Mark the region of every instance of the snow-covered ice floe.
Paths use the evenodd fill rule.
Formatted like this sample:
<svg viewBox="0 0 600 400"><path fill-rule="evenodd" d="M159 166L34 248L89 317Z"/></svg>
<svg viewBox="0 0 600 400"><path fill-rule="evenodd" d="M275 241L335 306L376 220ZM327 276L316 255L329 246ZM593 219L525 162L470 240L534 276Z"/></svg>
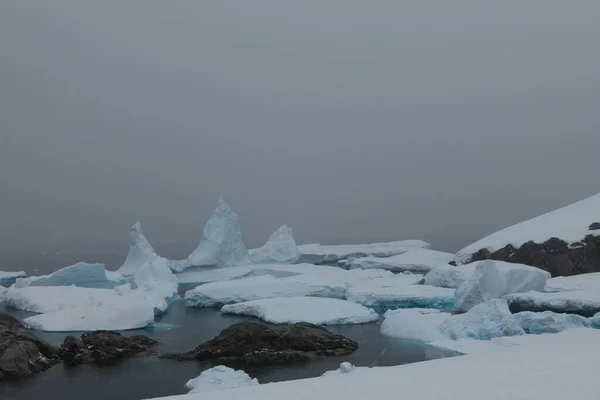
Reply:
<svg viewBox="0 0 600 400"><path fill-rule="evenodd" d="M403 241L355 245L330 245L310 244L298 246L300 254L300 262L314 264L330 264L353 257L365 257L369 256L380 257L388 257L400 254L416 248L429 248L430 244L421 240L405 240Z"/></svg>
<svg viewBox="0 0 600 400"><path fill-rule="evenodd" d="M437 267L447 265L449 262L454 260L454 254L448 253L422 248L416 248L398 255L384 258L371 256L367 257L349 259L345 266L349 269L383 269L395 272L401 272L426 273Z"/></svg>
<svg viewBox="0 0 600 400"><path fill-rule="evenodd" d="M209 392L217 390L255 386L260 385L256 379L252 379L248 374L241 370L235 370L225 366L221 365L204 371L197 377L188 381L185 385L186 389L190 389L190 394L195 393L200 393Z"/></svg>
<svg viewBox="0 0 600 400"><path fill-rule="evenodd" d="M600 312L600 290L572 290L574 291L554 292L551 293L531 291L524 293L511 294L504 296L507 301L512 312L531 311L535 312L552 311L558 313L577 314L586 317L591 317Z"/></svg>
<svg viewBox="0 0 600 400"><path fill-rule="evenodd" d="M130 228L130 247L124 264L119 268L117 272L124 276L132 276L146 263L154 259L157 255L154 249L145 236L144 236L140 222L138 222Z"/></svg>
<svg viewBox="0 0 600 400"><path fill-rule="evenodd" d="M0 271L0 286L6 285L7 286L14 284L17 279L20 278L24 278L28 275L23 271L12 272Z"/></svg>
<svg viewBox="0 0 600 400"><path fill-rule="evenodd" d="M584 290L589 289L596 290L600 290L600 272L583 274L565 277L557 277L549 279L546 283L544 291L549 292L555 292L579 290Z"/></svg>
<svg viewBox="0 0 600 400"><path fill-rule="evenodd" d="M261 248L250 250L250 257L252 262L259 264L294 264L299 262L300 254L294 238L292 229L284 225L279 228L269 237L267 242Z"/></svg>
<svg viewBox="0 0 600 400"><path fill-rule="evenodd" d="M356 400L388 400L399 396L417 399L460 400L553 400L576 399L595 400L600 390L600 380L596 378L600 353L597 344L600 340L600 331L589 329L573 329L559 334L541 335L531 335L531 339L519 346L494 348L462 357L455 357L390 367L375 368L354 374L342 374L312 379L298 380L238 389L182 396L172 396L167 399L208 400L280 400L333 399Z"/></svg>
<svg viewBox="0 0 600 400"><path fill-rule="evenodd" d="M442 340L448 339L440 330L441 324L451 317L451 314L442 312L438 310L418 309L400 309L388 311L384 314L384 321L382 322L380 331L383 336L427 342Z"/></svg>
<svg viewBox="0 0 600 400"><path fill-rule="evenodd" d="M206 266L228 267L251 264L248 251L242 239L241 224L239 216L234 212L224 200L220 198L218 201L217 207L208 221L205 226L199 246L188 256L189 266L201 267Z"/></svg>
<svg viewBox="0 0 600 400"><path fill-rule="evenodd" d="M592 222L600 221L600 193L581 201L506 228L492 234L460 250L457 254L461 259L466 260L473 254L482 249L486 249L493 252L510 244L517 248L529 241L542 243L554 237L569 243L580 241L588 235L600 233L600 231L590 231L589 227Z"/></svg>
<svg viewBox="0 0 600 400"><path fill-rule="evenodd" d="M484 260L476 263L475 271L470 278L460 285L456 292L456 301L455 310L459 312L466 312L476 305L491 299L500 298L508 294L526 292L532 290L542 291L551 274L538 268L525 265L489 260Z"/></svg>
<svg viewBox="0 0 600 400"><path fill-rule="evenodd" d="M546 311L537 313L535 312L526 311L514 314L516 320L526 333L531 334L558 333L568 329L588 327L592 325L592 323L588 318L573 314L562 314Z"/></svg>
<svg viewBox="0 0 600 400"><path fill-rule="evenodd" d="M450 266L452 265L436 267L426 274L423 279L423 284L440 287L451 288L457 288L470 278L475 271L476 263L466 265Z"/></svg>
<svg viewBox="0 0 600 400"><path fill-rule="evenodd" d="M241 303L226 305L220 310L224 313L257 317L269 323L280 324L293 324L299 322L306 322L318 325L329 325L360 324L378 321L379 317L377 313L371 309L355 303L338 299L310 297L289 297L287 298L275 298L258 300Z"/></svg>
<svg viewBox="0 0 600 400"><path fill-rule="evenodd" d="M15 287L20 288L31 286L70 286L72 285L85 288L100 288L111 289L127 282L120 274L106 270L104 264L91 264L80 262L78 263L58 270L48 275L40 276L33 276L25 278L20 278L16 280Z"/></svg>
<svg viewBox="0 0 600 400"><path fill-rule="evenodd" d="M422 275L413 274L409 275L401 274L392 277L365 281L349 284L346 293L346 298L351 301L361 304L368 307L387 308L416 308L420 307L429 308L451 309L454 305L455 290L446 288L414 284L422 278Z"/></svg>

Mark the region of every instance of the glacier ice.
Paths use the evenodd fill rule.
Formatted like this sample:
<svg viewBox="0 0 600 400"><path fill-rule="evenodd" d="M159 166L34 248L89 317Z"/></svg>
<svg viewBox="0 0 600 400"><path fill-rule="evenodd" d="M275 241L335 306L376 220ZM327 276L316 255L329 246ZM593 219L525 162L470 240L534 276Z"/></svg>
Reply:
<svg viewBox="0 0 600 400"><path fill-rule="evenodd" d="M454 254L437 251L424 248L416 248L394 256L381 258L372 256L349 259L345 266L349 269L383 269L395 272L402 272L425 273L439 266L443 266L454 260Z"/></svg>
<svg viewBox="0 0 600 400"><path fill-rule="evenodd" d="M281 324L293 324L299 322L306 322L318 325L333 325L360 324L378 321L378 314L374 311L359 304L339 299L311 297L289 297L285 298L272 298L227 305L223 306L221 311L226 314L246 315L256 317L268 323Z"/></svg>
<svg viewBox="0 0 600 400"><path fill-rule="evenodd" d="M269 237L267 242L260 248L250 251L250 257L251 261L257 264L293 264L298 263L300 256L293 234L292 229L285 225L279 228Z"/></svg>
<svg viewBox="0 0 600 400"><path fill-rule="evenodd" d="M501 299L492 299L471 308L466 314L453 316L442 324L440 328L443 334L452 339L469 338L483 340L487 340L495 337L508 336L516 336L525 334L524 330L511 313L505 300Z"/></svg>
<svg viewBox="0 0 600 400"><path fill-rule="evenodd" d="M224 200L220 198L216 209L205 226L204 231L199 245L188 257L189 265L199 267L206 266L229 267L246 264L250 264L249 254L242 238L241 225L239 216L234 212Z"/></svg>
<svg viewBox="0 0 600 400"><path fill-rule="evenodd" d="M3 285L7 286L11 285L15 283L16 279L20 278L24 278L28 275L23 271L12 272L0 271L0 286L4 286Z"/></svg>
<svg viewBox="0 0 600 400"><path fill-rule="evenodd" d="M427 342L442 340L448 339L441 331L439 326L451 317L451 314L442 312L425 312L419 309L400 309L398 310L387 311L384 315L384 320L381 326L380 331L383 336Z"/></svg>
<svg viewBox="0 0 600 400"><path fill-rule="evenodd" d="M15 287L20 288L31 286L70 286L72 285L85 288L100 288L111 289L124 283L124 278L119 274L106 270L104 264L91 264L80 262L78 263L58 270L48 275L40 276L34 276L17 279L15 283Z"/></svg>
<svg viewBox="0 0 600 400"><path fill-rule="evenodd" d="M185 385L186 389L190 389L190 394L193 393L210 392L216 390L254 386L259 385L257 379L253 379L246 373L242 370L235 370L225 366L221 365L204 371L197 377L188 381Z"/></svg>
<svg viewBox="0 0 600 400"><path fill-rule="evenodd" d="M533 267L525 265L489 260L477 262L474 274L456 289L456 299L455 310L461 312L466 312L476 305L491 299L500 298L508 294L526 292L532 290L543 290L547 280L550 278L550 274L546 271Z"/></svg>
<svg viewBox="0 0 600 400"><path fill-rule="evenodd" d="M423 283L426 285L449 288L457 288L471 277L475 270L476 264L471 264L454 267L450 265L446 266L436 267L426 274L423 279Z"/></svg>
<svg viewBox="0 0 600 400"><path fill-rule="evenodd" d="M543 292L531 291L524 293L509 294L503 297L507 300L510 310L516 313L524 311L531 311L535 312L552 311L558 313L577 314L586 317L591 317L600 311L600 291L596 290L571 290L573 291L553 292Z"/></svg>
<svg viewBox="0 0 600 400"><path fill-rule="evenodd" d="M592 324L588 319L578 315L572 314L560 314L549 311L539 312L540 313L526 311L514 314L514 318L522 327L526 333L531 334L557 333L568 329L577 328L588 327Z"/></svg>
<svg viewBox="0 0 600 400"><path fill-rule="evenodd" d="M131 241L127 257L123 265L119 268L117 272L124 276L129 276L133 275L147 262L157 256L156 252L144 235L139 221L130 228L130 241Z"/></svg>

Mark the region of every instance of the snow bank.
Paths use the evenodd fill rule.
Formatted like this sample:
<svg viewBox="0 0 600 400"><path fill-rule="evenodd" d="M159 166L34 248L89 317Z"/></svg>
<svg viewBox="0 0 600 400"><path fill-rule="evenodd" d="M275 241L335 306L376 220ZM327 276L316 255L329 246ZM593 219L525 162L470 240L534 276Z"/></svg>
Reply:
<svg viewBox="0 0 600 400"><path fill-rule="evenodd" d="M587 319L581 316L572 314L560 314L549 311L538 313L526 311L514 314L514 318L522 327L526 333L531 334L557 333L569 329L587 327L591 326L591 322Z"/></svg>
<svg viewBox="0 0 600 400"><path fill-rule="evenodd" d="M591 317L600 311L600 291L596 290L581 290L577 291L569 291L549 293L532 291L524 293L511 294L504 296L513 312L530 311L536 312L551 311L558 313L577 314L586 317Z"/></svg>
<svg viewBox="0 0 600 400"><path fill-rule="evenodd" d="M188 257L189 265L198 267L205 266L230 267L250 263L249 254L242 238L240 218L228 205L223 199L219 199L216 209L205 226L202 238L198 247Z"/></svg>
<svg viewBox="0 0 600 400"><path fill-rule="evenodd" d="M197 377L188 381L185 385L186 388L190 389L190 394L195 393L201 393L224 389L239 388L259 385L258 381L252 378L242 370L235 370L222 365L204 371Z"/></svg>
<svg viewBox="0 0 600 400"><path fill-rule="evenodd" d="M23 321L28 328L51 332L67 332L84 331L107 330L128 330L144 328L154 324L154 309L146 304L136 305L123 305L108 307L79 307L66 309L37 315L27 318Z"/></svg>
<svg viewBox="0 0 600 400"><path fill-rule="evenodd" d="M469 264L455 267L448 265L449 266L436 267L424 276L423 283L426 285L449 288L457 288L470 278L475 271L476 264Z"/></svg>
<svg viewBox="0 0 600 400"><path fill-rule="evenodd" d="M314 264L330 264L353 257L365 257L369 256L382 257L388 257L400 254L415 248L429 248L430 244L420 240L406 240L404 241L355 245L330 245L310 244L298 246L300 254L300 262Z"/></svg>
<svg viewBox="0 0 600 400"><path fill-rule="evenodd" d="M290 297L286 298L275 298L252 301L224 306L221 310L224 313L257 317L269 323L280 324L293 324L299 322L306 322L318 325L331 325L360 324L378 321L378 314L374 311L361 305L343 300L326 298L308 297Z"/></svg>
<svg viewBox="0 0 600 400"><path fill-rule="evenodd" d="M583 274L565 277L557 277L549 279L546 283L544 291L549 292L554 292L578 290L588 290L586 289L600 290L600 272Z"/></svg>
<svg viewBox="0 0 600 400"><path fill-rule="evenodd" d="M142 229L141 224L138 222L130 228L130 247L124 264L119 268L117 272L124 276L130 276L136 273L141 267L143 265L157 256L156 252L144 235Z"/></svg>
<svg viewBox="0 0 600 400"><path fill-rule="evenodd" d="M351 301L370 307L393 308L414 308L418 307L433 308L452 308L454 304L454 296L455 290L451 289L422 285L414 285L423 277L420 275L408 275L401 274L392 277L359 282L355 283L349 285L346 291L346 298Z"/></svg>
<svg viewBox="0 0 600 400"><path fill-rule="evenodd" d="M568 399L595 400L600 389L600 381L596 376L600 353L597 344L600 340L600 331L589 329L574 329L562 333L551 335L537 335L528 343L513 347L500 347L462 357L456 357L404 365L367 370L358 374L343 374L315 379L298 380L246 388L182 396L172 396L167 399L194 400L280 400L333 399L356 400L388 400L401 395L406 398L448 400L454 399L469 400L561 400Z"/></svg>
<svg viewBox="0 0 600 400"><path fill-rule="evenodd" d="M102 288L111 289L125 283L124 279L121 275L106 270L104 264L91 264L80 262L78 263L58 270L48 275L40 276L34 276L17 279L15 283L15 287L20 288L30 286L69 286L73 285L86 288Z"/></svg>
<svg viewBox="0 0 600 400"><path fill-rule="evenodd" d="M600 221L600 193L581 201L509 227L492 234L460 250L457 254L461 259L466 259L481 249L487 249L492 252L500 249L510 244L517 248L529 241L542 243L553 237L558 238L570 243L582 240L586 236L594 233L588 229L591 223Z"/></svg>
<svg viewBox="0 0 600 400"><path fill-rule="evenodd" d="M421 310L417 309L402 309L385 312L384 319L380 331L383 336L427 342L448 339L440 330L441 324L451 317L451 314L439 312L425 313Z"/></svg>
<svg viewBox="0 0 600 400"><path fill-rule="evenodd" d="M3 285L9 286L15 283L16 279L20 278L24 278L28 275L23 271L12 272L0 271L0 286Z"/></svg>
<svg viewBox="0 0 600 400"><path fill-rule="evenodd" d="M276 264L294 264L298 262L300 258L300 254L293 235L292 229L284 225L275 231L268 239L265 245L258 249L250 250L250 257L253 262L259 264L267 264L271 263Z"/></svg>
<svg viewBox="0 0 600 400"><path fill-rule="evenodd" d="M456 290L456 301L455 310L461 312L466 312L476 305L484 302L490 299L500 298L506 294L526 292L532 290L543 290L547 280L550 278L550 273L537 268L525 265L489 260L477 262L474 274Z"/></svg>
<svg viewBox="0 0 600 400"><path fill-rule="evenodd" d="M383 269L395 272L401 272L426 273L437 267L447 265L450 261L454 260L454 254L437 251L421 248L417 248L392 257L382 258L372 256L368 257L349 259L345 266L349 269Z"/></svg>

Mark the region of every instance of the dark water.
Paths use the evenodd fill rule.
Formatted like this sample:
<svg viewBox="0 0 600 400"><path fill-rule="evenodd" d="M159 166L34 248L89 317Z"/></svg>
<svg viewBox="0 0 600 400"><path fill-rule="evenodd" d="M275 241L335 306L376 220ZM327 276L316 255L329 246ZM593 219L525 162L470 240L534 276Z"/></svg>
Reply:
<svg viewBox="0 0 600 400"><path fill-rule="evenodd" d="M194 362L181 362L148 357L131 359L116 365L103 367L85 366L71 368L58 365L44 372L24 380L0 384L0 400L23 399L31 400L42 399L131 400L188 393L183 384L209 367L208 363ZM264 383L320 376L326 371L338 368L341 362L348 361L357 366L390 366L427 360L423 345L417 342L393 340L380 336L380 323L352 326L334 326L327 329L346 336L360 343L359 349L352 355L336 358L325 358L306 363L291 365L245 369L247 373ZM123 334L143 334L153 337L162 344L158 351L170 352L191 350L199 344L214 337L224 328L234 323L254 318L225 315L214 309L194 309L185 307L181 301L171 306L167 314L159 319L155 328L127 332ZM56 345L61 343L66 334L35 332L39 336ZM27 317L32 314L6 308L5 311L19 318ZM33 274L47 273L58 268L49 268L41 263L40 272L27 271Z"/></svg>

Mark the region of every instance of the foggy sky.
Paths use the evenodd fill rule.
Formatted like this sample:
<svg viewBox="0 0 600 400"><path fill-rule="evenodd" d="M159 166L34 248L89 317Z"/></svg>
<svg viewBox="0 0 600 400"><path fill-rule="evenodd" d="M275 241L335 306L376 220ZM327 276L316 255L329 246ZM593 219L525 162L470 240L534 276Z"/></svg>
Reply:
<svg viewBox="0 0 600 400"><path fill-rule="evenodd" d="M600 8L597 1L532 0L482 1L359 1L355 0L249 1L0 1L0 250L81 249L127 249L129 226L139 220L158 251L191 251L200 239L203 226L221 195L241 215L247 246L259 246L274 229L285 223L293 228L298 242L349 243L419 238L431 241L435 248L454 251L488 233L599 192L600 106Z"/></svg>

